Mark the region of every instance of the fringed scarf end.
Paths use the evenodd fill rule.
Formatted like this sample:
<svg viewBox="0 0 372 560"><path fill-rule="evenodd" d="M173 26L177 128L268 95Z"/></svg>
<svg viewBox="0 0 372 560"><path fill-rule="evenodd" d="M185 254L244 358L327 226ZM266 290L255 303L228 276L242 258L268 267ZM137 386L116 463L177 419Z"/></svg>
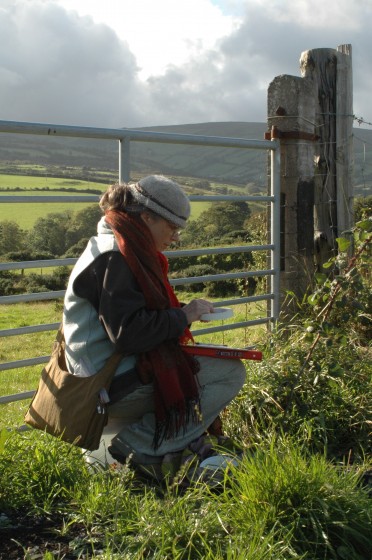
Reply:
<svg viewBox="0 0 372 560"><path fill-rule="evenodd" d="M183 435L185 434L189 423L200 424L202 420L201 408L200 403L200 399L192 399L186 404L186 408L180 412L180 408L176 406L169 410L168 409L166 417L162 420L157 420L155 430L152 446L155 451L160 447L164 440L172 439L178 436L181 430Z"/></svg>

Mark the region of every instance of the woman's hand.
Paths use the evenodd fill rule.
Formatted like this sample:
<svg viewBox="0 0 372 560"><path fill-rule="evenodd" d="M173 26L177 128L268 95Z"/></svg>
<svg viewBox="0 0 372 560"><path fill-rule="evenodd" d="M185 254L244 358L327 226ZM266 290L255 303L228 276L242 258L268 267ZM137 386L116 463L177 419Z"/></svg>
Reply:
<svg viewBox="0 0 372 560"><path fill-rule="evenodd" d="M206 313L212 313L214 310L213 304L207 300L201 299L196 299L182 307L182 309L186 315L188 324L189 324L195 321L200 320L200 316Z"/></svg>

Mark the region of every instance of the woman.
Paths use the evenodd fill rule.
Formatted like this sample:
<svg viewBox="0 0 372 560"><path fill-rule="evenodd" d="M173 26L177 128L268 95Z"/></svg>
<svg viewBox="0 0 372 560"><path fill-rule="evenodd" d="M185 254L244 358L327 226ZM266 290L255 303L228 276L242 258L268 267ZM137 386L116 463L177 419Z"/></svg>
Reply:
<svg viewBox="0 0 372 560"><path fill-rule="evenodd" d="M200 357L196 359L183 352L179 344L193 341L188 326L206 313L214 312L212 303L204 299L196 299L181 307L167 279L168 263L163 251L179 238L180 229L184 228L190 213L189 200L177 183L163 176L153 175L142 179L136 184L112 185L101 198L100 205L105 215L98 224L98 235L90 239L87 247L73 269L66 292L63 321L66 344L66 357L69 371L77 375L91 375L98 371L115 350L123 354L110 390L109 417L119 419L122 427L114 438L109 449L112 456L123 463L129 455L134 464L155 464L163 455L184 449L210 427L221 411L237 394L244 383L245 369L240 361Z"/></svg>

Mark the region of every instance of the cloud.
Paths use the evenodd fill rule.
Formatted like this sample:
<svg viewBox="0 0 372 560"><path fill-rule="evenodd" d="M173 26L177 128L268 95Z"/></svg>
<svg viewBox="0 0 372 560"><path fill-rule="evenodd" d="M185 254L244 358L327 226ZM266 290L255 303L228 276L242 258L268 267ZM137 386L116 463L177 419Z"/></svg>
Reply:
<svg viewBox="0 0 372 560"><path fill-rule="evenodd" d="M145 11L149 0L119 0L105 0L117 9L106 13L129 16L123 28L121 18L117 25L102 22L93 8L97 0L87 2L95 15L87 15L72 8L83 4L72 0L2 0L0 11L0 32L3 47L0 52L0 119L107 127L132 127L214 121L266 121L266 92L271 81L279 74L300 75L299 62L301 52L313 48L334 47L351 42L353 49L354 83L354 112L370 121L369 101L372 84L369 55L372 49L372 36L369 25L372 8L370 0L330 0L325 5L323 0L278 1L274 0L247 0L239 2L239 11L234 0L198 0L177 3L180 9L175 11L174 0L161 0L157 13ZM160 72L148 65L145 78L138 59L147 51L149 57L157 58L157 48L163 40L168 53L169 64ZM133 10L138 6L137 21L143 23L129 33L131 12L123 12L123 5ZM144 26L144 13L151 19L151 32ZM136 50L133 37L146 46L146 50ZM194 33L184 39L191 24L194 17ZM173 6L167 21L163 21L166 7ZM229 5L234 9L234 17L227 14ZM180 23L185 25L185 34L180 34ZM178 59L171 50L180 48Z"/></svg>
<svg viewBox="0 0 372 560"><path fill-rule="evenodd" d="M1 49L0 64L1 89L0 96L3 118L14 120L53 122L64 124L91 124L95 126L120 126L124 107L131 106L133 123L140 117L140 110L137 115L132 99L140 96L136 61L129 49L108 26L94 23L90 17L80 17L73 13L69 13L52 3L15 1L9 10L0 12L0 31L5 48ZM119 111L116 118L114 107Z"/></svg>
<svg viewBox="0 0 372 560"><path fill-rule="evenodd" d="M364 70L371 66L368 57L372 47L369 25L370 19L364 19L358 9L359 3L342 0L338 1L339 11L335 10L335 3L324 6L322 1L291 3L266 0L252 0L247 2L240 26L218 42L215 49L206 51L199 57L180 67L169 69L164 76L149 79L153 95L151 100L156 106L157 125L167 121L167 108L176 123L215 120L266 121L267 89L271 81L280 74L300 75L299 61L301 53L307 50L321 48L335 48L342 44L352 43L354 66L354 112L368 111L367 99L372 87L372 76ZM372 11L372 7L365 5L365 16ZM320 25L316 26L316 13L319 17ZM325 36L324 27L327 22L327 32ZM345 25L345 13L348 19ZM343 21L345 27L339 27ZM310 18L308 24L305 16Z"/></svg>
<svg viewBox="0 0 372 560"><path fill-rule="evenodd" d="M180 65L190 58L191 54L197 55L204 50L212 47L216 39L229 34L233 28L236 20L234 16L222 13L220 7L216 6L209 0L156 0L105 0L48 0L57 2L69 10L73 10L80 15L93 14L93 21L104 23L116 30L117 35L128 42L132 51L136 54L137 62L140 68L140 77L144 79L151 75L164 73L171 60L173 64Z"/></svg>

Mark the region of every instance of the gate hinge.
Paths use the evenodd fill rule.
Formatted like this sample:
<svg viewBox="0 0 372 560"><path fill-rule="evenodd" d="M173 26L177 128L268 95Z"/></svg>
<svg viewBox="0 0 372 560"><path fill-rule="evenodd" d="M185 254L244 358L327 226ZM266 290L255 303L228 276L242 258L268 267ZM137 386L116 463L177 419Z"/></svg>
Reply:
<svg viewBox="0 0 372 560"><path fill-rule="evenodd" d="M315 141L319 140L320 136L307 132L298 130L286 131L282 131L275 126L273 126L270 131L265 133L265 140L280 139L280 138L287 139L297 139L302 140Z"/></svg>

